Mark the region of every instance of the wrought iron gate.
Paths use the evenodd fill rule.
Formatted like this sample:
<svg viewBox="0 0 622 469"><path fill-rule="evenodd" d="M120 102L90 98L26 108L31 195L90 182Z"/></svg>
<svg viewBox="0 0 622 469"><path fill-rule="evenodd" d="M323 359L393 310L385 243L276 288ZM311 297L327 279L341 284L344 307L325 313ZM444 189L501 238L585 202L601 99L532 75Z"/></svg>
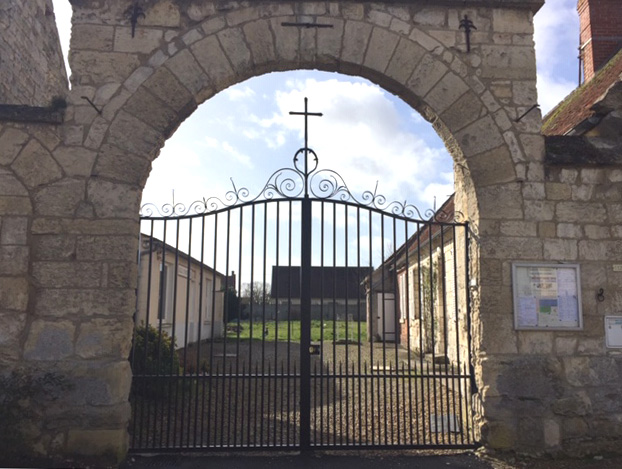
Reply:
<svg viewBox="0 0 622 469"><path fill-rule="evenodd" d="M258 197L250 198L248 190L233 188L224 199L210 198L189 206L142 207L139 261L139 286L133 352L131 447L136 451L231 449L388 448L472 447L475 443L470 405L474 385L470 356L468 225L455 221L452 199L425 220L415 207L402 203L388 203L377 193L366 192L357 201L337 172L318 169L317 155L307 146L307 111L305 102L305 146L296 153L293 167L275 172Z"/></svg>

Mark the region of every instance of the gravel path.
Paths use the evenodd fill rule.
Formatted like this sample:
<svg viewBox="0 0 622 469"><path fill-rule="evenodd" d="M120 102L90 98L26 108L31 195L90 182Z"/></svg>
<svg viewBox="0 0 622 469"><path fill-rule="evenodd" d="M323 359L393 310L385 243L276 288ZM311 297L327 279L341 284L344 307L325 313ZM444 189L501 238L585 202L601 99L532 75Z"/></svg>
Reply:
<svg viewBox="0 0 622 469"><path fill-rule="evenodd" d="M198 364L199 374L170 378L144 378L135 380L134 421L131 427L134 448L178 447L285 447L299 445L300 423L300 377L299 344L292 343L251 341L203 343L200 350L189 348L184 357L186 363ZM319 355L312 355L311 400L311 445L324 447L429 446L452 446L473 444L473 436L469 430L467 389L468 379L455 377L458 373L449 367L431 367L403 349L392 344L352 344L325 342L319 346ZM156 385L164 389L170 400L141 398L139 390Z"/></svg>

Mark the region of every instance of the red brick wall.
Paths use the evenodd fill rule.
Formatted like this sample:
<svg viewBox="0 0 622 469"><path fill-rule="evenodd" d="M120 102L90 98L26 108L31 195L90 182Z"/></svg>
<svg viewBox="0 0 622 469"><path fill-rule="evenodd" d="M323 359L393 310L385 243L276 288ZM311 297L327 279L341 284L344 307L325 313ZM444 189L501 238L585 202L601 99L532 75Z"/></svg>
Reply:
<svg viewBox="0 0 622 469"><path fill-rule="evenodd" d="M622 46L622 0L579 0L577 7L580 19L580 41L582 48L584 66L584 81L589 81L594 75Z"/></svg>

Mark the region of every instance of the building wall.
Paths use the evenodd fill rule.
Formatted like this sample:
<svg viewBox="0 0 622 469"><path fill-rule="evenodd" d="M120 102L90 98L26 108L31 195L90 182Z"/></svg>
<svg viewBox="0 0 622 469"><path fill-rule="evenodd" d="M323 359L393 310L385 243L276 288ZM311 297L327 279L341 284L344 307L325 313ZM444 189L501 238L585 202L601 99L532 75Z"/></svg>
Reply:
<svg viewBox="0 0 622 469"><path fill-rule="evenodd" d="M188 266L187 259L182 258L178 260L176 283L175 279L175 253L167 251L165 256L168 278L165 282L166 287L161 289L161 273L160 268L162 252L153 253L151 265L149 263L149 253L142 252L139 274L137 321L147 323L159 330L161 328L171 337L175 336L176 348L182 348L191 343L201 340L222 337L224 332L223 311L223 279L221 275L214 275L210 268L201 268L195 261L190 264L190 287L188 291ZM164 314L160 319L160 297L162 289L166 289L162 303Z"/></svg>
<svg viewBox="0 0 622 469"><path fill-rule="evenodd" d="M50 105L54 97L65 97L68 90L68 83L53 11L52 0L5 0L0 3L0 71L0 104L10 104L46 107Z"/></svg>

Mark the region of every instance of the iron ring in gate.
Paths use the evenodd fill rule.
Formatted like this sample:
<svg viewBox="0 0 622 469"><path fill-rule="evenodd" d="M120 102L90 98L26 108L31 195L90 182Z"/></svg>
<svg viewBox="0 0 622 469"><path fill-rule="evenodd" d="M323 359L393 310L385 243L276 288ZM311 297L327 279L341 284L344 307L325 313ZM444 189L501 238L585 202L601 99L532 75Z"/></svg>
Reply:
<svg viewBox="0 0 622 469"><path fill-rule="evenodd" d="M307 142L307 109L305 102L305 145L294 156L294 167L275 171L258 196L249 199L249 190L235 187L223 199L208 198L189 206L173 203L159 210L146 205L142 213L136 324L131 362L133 368L131 442L133 451L328 448L467 448L475 445L470 402L474 390L471 358L468 224L457 222L452 198L423 221L417 208L404 202L389 202L375 190L364 193L360 201L352 195L340 175L332 170L318 170L318 158Z"/></svg>

